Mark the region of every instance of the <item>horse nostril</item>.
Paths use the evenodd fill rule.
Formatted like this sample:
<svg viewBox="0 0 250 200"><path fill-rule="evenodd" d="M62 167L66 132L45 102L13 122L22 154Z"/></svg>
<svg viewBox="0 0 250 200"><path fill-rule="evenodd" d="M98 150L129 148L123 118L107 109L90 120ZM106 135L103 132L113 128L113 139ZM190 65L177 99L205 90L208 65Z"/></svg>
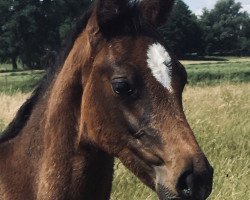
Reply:
<svg viewBox="0 0 250 200"><path fill-rule="evenodd" d="M177 184L177 188L181 195L185 198L191 198L193 195L193 191L194 177L193 172L191 170L187 170L189 171L184 172L180 177Z"/></svg>

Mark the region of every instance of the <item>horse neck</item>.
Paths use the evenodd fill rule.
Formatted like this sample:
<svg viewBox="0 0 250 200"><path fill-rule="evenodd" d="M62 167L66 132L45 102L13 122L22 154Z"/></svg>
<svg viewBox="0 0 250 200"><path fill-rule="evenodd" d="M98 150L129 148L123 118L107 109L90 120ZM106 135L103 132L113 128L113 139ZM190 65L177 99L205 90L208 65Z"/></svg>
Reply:
<svg viewBox="0 0 250 200"><path fill-rule="evenodd" d="M96 148L89 144L84 144L81 148L84 155L79 154L79 157L75 157L74 163L73 178L71 186L70 191L74 190L75 188L79 188L79 191L81 191L81 195L76 198L73 194L74 199L81 199L92 200L90 199L106 200L110 199L111 187L112 187L113 173L114 158L109 155L101 150ZM82 178L81 182L78 184L80 176ZM81 169L82 166L85 169Z"/></svg>
<svg viewBox="0 0 250 200"><path fill-rule="evenodd" d="M87 142L82 146L80 142L80 135L79 124L81 112L81 103L84 87L84 82L87 78L91 65L91 58L94 50L90 48L93 44L85 30L77 39L72 49L61 70L58 74L55 80L48 99L45 119L44 134L44 151L42 157L42 163L38 188L38 195L39 199L47 199L48 195L52 199L56 199L60 196L67 196L73 184L75 189L80 187L84 194L82 195L87 199L108 199L110 194L113 170L113 158L104 152L95 147L90 150ZM82 180L76 188L74 181L72 181L72 174L74 178ZM67 183L73 182L71 186ZM52 186L55 190L50 190ZM95 187L92 186L94 182Z"/></svg>

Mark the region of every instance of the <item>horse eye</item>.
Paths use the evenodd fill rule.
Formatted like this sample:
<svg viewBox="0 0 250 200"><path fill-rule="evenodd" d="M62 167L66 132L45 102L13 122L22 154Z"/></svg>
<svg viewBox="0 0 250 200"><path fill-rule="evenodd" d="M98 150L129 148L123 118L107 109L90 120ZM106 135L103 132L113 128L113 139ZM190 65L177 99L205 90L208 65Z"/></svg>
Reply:
<svg viewBox="0 0 250 200"><path fill-rule="evenodd" d="M133 94L134 92L134 90L131 85L127 80L117 80L111 83L112 85L113 91L117 94L121 95L122 96L129 96Z"/></svg>

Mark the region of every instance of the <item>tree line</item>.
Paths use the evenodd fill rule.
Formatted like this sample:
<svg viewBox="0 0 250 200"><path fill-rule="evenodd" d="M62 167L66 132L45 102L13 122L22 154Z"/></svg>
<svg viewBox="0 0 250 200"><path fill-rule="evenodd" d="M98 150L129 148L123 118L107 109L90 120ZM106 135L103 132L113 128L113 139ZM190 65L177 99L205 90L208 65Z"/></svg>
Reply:
<svg viewBox="0 0 250 200"><path fill-rule="evenodd" d="M55 57L58 53L67 37L70 31L74 26L78 18L89 6L92 0L0 0L0 62L8 62L12 63L13 69L17 69L17 61L25 67L32 69L36 69L45 68L53 64ZM210 10L204 9L201 16L196 16L182 0L176 0L175 6L169 20L168 24L160 29L160 31L164 37L169 48L172 51L180 58L188 56L221 55L235 55L239 56L250 55L250 18L249 13L241 11L241 4L232 0L218 0L214 8Z"/></svg>
<svg viewBox="0 0 250 200"><path fill-rule="evenodd" d="M241 11L241 3L238 3L233 0L218 0L214 8L210 10L204 9L201 16L197 16L191 12L186 4L181 0L177 0L169 24L162 28L162 32L171 49L180 57L190 54L199 55L228 55L243 56L250 55L250 18L249 13Z"/></svg>

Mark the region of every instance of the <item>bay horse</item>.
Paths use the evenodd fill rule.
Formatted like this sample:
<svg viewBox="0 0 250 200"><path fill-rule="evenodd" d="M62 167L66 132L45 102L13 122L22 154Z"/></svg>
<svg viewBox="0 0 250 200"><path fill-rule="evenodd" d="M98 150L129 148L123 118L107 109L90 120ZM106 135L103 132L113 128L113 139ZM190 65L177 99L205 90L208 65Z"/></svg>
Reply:
<svg viewBox="0 0 250 200"><path fill-rule="evenodd" d="M78 25L75 33L72 37L67 50L58 62L57 68L47 75L35 90L31 96L22 106L14 119L0 137L0 200L106 200L110 198L113 174L114 157L117 158L145 184L157 193L160 200L177 199L185 199L202 200L208 197L212 189L213 170L197 142L183 112L182 101L182 92L187 80L187 75L185 69L167 49L165 42L156 28L165 23L174 4L174 0L97 0L92 5L88 12Z"/></svg>

